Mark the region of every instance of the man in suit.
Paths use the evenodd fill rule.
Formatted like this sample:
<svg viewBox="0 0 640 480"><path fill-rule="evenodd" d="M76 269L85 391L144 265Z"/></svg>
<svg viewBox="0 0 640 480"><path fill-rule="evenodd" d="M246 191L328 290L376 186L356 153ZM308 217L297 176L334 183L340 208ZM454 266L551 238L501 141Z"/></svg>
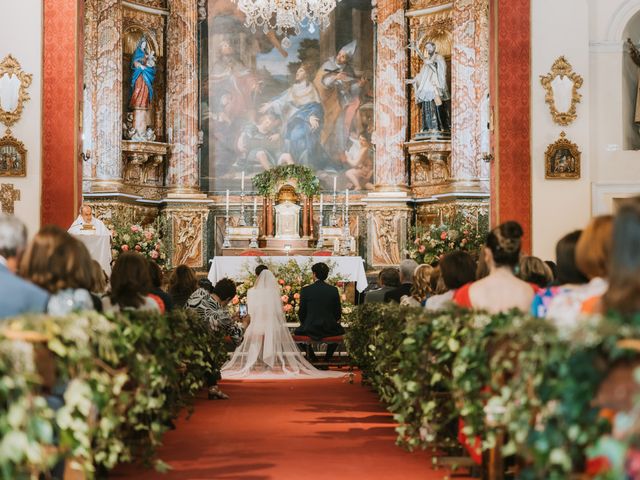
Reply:
<svg viewBox="0 0 640 480"><path fill-rule="evenodd" d="M325 337L340 335L344 334L344 328L340 325L341 311L340 295L337 288L325 283L329 273L329 267L324 263L315 263L312 268L314 283L304 287L301 291L299 318L301 326L296 329L295 334L308 336L317 341ZM325 360L330 360L338 346L334 344L327 347ZM316 358L310 345L306 353L311 360L315 362Z"/></svg>
<svg viewBox="0 0 640 480"><path fill-rule="evenodd" d="M400 286L388 292L384 296L384 302L387 303L394 301L399 304L402 296L409 295L411 294L411 290L413 283L414 273L418 265L414 260L406 259L401 262L399 267L400 281Z"/></svg>
<svg viewBox="0 0 640 480"><path fill-rule="evenodd" d="M389 267L383 269L378 276L378 284L380 288L366 292L364 303L384 303L384 298L386 293L398 287L400 283L398 269Z"/></svg>
<svg viewBox="0 0 640 480"><path fill-rule="evenodd" d="M26 313L39 312L45 312L48 300L48 293L36 286L15 275L20 257L25 248L27 236L26 228L22 222L12 215L0 213L0 293L0 320Z"/></svg>

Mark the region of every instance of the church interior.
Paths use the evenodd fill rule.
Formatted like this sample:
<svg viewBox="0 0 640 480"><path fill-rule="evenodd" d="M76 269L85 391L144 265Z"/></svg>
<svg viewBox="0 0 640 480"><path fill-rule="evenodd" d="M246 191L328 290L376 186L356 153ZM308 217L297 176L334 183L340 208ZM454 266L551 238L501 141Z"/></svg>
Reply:
<svg viewBox="0 0 640 480"><path fill-rule="evenodd" d="M291 479L295 478L382 479L640 479L640 85L640 0L0 0L0 202L0 478ZM258 330L255 290L271 278L256 266L272 272L279 299L273 326L318 375L280 369L285 379L258 376L236 380L227 363ZM316 300L308 286L327 282L339 306L331 327L317 333L309 324L333 299ZM266 342L272 336L263 324L259 339L260 369L272 368Z"/></svg>

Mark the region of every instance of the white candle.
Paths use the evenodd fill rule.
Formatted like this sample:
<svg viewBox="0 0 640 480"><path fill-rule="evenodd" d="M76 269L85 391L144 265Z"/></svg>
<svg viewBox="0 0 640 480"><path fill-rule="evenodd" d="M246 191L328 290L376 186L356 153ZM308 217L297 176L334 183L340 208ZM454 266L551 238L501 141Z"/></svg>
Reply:
<svg viewBox="0 0 640 480"><path fill-rule="evenodd" d="M253 203L254 216L256 216L257 212L257 197L254 197L254 205Z"/></svg>
<svg viewBox="0 0 640 480"><path fill-rule="evenodd" d="M333 190L335 195L336 189L336 187L337 183L336 185L337 178L338 177L334 176L333 183Z"/></svg>
<svg viewBox="0 0 640 480"><path fill-rule="evenodd" d="M346 208L348 212L349 202L349 189L346 189L346 194L345 192L346 198Z"/></svg>
<svg viewBox="0 0 640 480"><path fill-rule="evenodd" d="M244 192L245 186L245 173L246 172L242 171L241 176L241 188L242 192Z"/></svg>
<svg viewBox="0 0 640 480"><path fill-rule="evenodd" d="M323 209L323 194L320 194L320 208L319 206L320 215L322 215Z"/></svg>
<svg viewBox="0 0 640 480"><path fill-rule="evenodd" d="M228 216L229 208L229 189L227 189L226 192L226 212Z"/></svg>

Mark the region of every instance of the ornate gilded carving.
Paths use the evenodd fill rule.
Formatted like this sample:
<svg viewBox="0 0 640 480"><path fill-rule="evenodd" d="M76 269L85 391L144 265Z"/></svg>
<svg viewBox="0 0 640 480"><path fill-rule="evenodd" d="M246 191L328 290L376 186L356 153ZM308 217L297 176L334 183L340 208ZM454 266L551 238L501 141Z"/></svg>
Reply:
<svg viewBox="0 0 640 480"><path fill-rule="evenodd" d="M369 263L373 266L379 266L398 265L403 257L402 253L404 252L406 240L408 217L409 211L406 209L388 207L368 211L368 215L369 253L368 251Z"/></svg>
<svg viewBox="0 0 640 480"><path fill-rule="evenodd" d="M26 176L27 151L24 144L11 135L11 131L8 129L4 137L0 138L0 177L5 176L17 177Z"/></svg>
<svg viewBox="0 0 640 480"><path fill-rule="evenodd" d="M411 181L412 192L418 197L425 197L444 192L444 188L451 179L451 143L448 141L430 142L408 142L405 144L410 157Z"/></svg>
<svg viewBox="0 0 640 480"><path fill-rule="evenodd" d="M563 55L553 63L550 73L540 77L541 82L546 92L545 100L549 107L551 115L555 123L566 126L572 123L577 117L577 104L580 103L582 97L578 90L583 86L583 78L573 70L571 65Z"/></svg>
<svg viewBox="0 0 640 480"><path fill-rule="evenodd" d="M168 153L168 145L163 143L151 142L123 141L123 162L124 179L127 184L134 185L151 185L159 187L163 185L164 181L164 171L165 159Z"/></svg>
<svg viewBox="0 0 640 480"><path fill-rule="evenodd" d="M449 4L451 4L453 0L409 0L409 10L418 10L430 8L437 7Z"/></svg>
<svg viewBox="0 0 640 480"><path fill-rule="evenodd" d="M577 145L567 139L565 132L561 132L559 139L548 147L545 153L545 179L579 179L581 168L581 153Z"/></svg>
<svg viewBox="0 0 640 480"><path fill-rule="evenodd" d="M14 206L15 202L20 200L20 196L21 194L20 190L14 188L14 184L0 184L0 210L5 213L12 214L14 213Z"/></svg>
<svg viewBox="0 0 640 480"><path fill-rule="evenodd" d="M472 201L464 201L452 203L436 203L422 204L417 207L416 216L416 222L418 227L427 227L433 224L440 224L448 221L454 217L458 213L462 213L472 223L478 224L480 216L487 216L489 212L488 200L484 202Z"/></svg>
<svg viewBox="0 0 640 480"><path fill-rule="evenodd" d="M24 107L24 103L30 99L27 90L32 82L32 75L24 72L16 58L9 54L0 63L0 122L9 127L16 123L20 119Z"/></svg>
<svg viewBox="0 0 640 480"><path fill-rule="evenodd" d="M208 209L171 208L173 209L165 211L171 220L171 240L173 247L171 258L174 266L184 264L196 268L202 268L205 264L204 237L205 228L208 216Z"/></svg>

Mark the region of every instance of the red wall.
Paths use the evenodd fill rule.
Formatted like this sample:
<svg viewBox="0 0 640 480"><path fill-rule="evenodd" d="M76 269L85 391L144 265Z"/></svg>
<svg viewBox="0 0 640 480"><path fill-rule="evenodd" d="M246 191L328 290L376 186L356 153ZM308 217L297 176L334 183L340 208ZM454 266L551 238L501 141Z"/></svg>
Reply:
<svg viewBox="0 0 640 480"><path fill-rule="evenodd" d="M494 225L509 220L515 220L521 223L525 231L523 250L529 253L531 248L531 156L530 127L531 49L530 0L494 0L492 18L492 97L494 101L494 140L496 157L492 166L491 179L491 197L492 221Z"/></svg>
<svg viewBox="0 0 640 480"><path fill-rule="evenodd" d="M82 2L78 0L44 0L43 81L43 141L41 219L41 224L56 224L66 229L76 216L81 197L82 166L79 154L79 110L82 89L81 48L82 44L81 11Z"/></svg>

